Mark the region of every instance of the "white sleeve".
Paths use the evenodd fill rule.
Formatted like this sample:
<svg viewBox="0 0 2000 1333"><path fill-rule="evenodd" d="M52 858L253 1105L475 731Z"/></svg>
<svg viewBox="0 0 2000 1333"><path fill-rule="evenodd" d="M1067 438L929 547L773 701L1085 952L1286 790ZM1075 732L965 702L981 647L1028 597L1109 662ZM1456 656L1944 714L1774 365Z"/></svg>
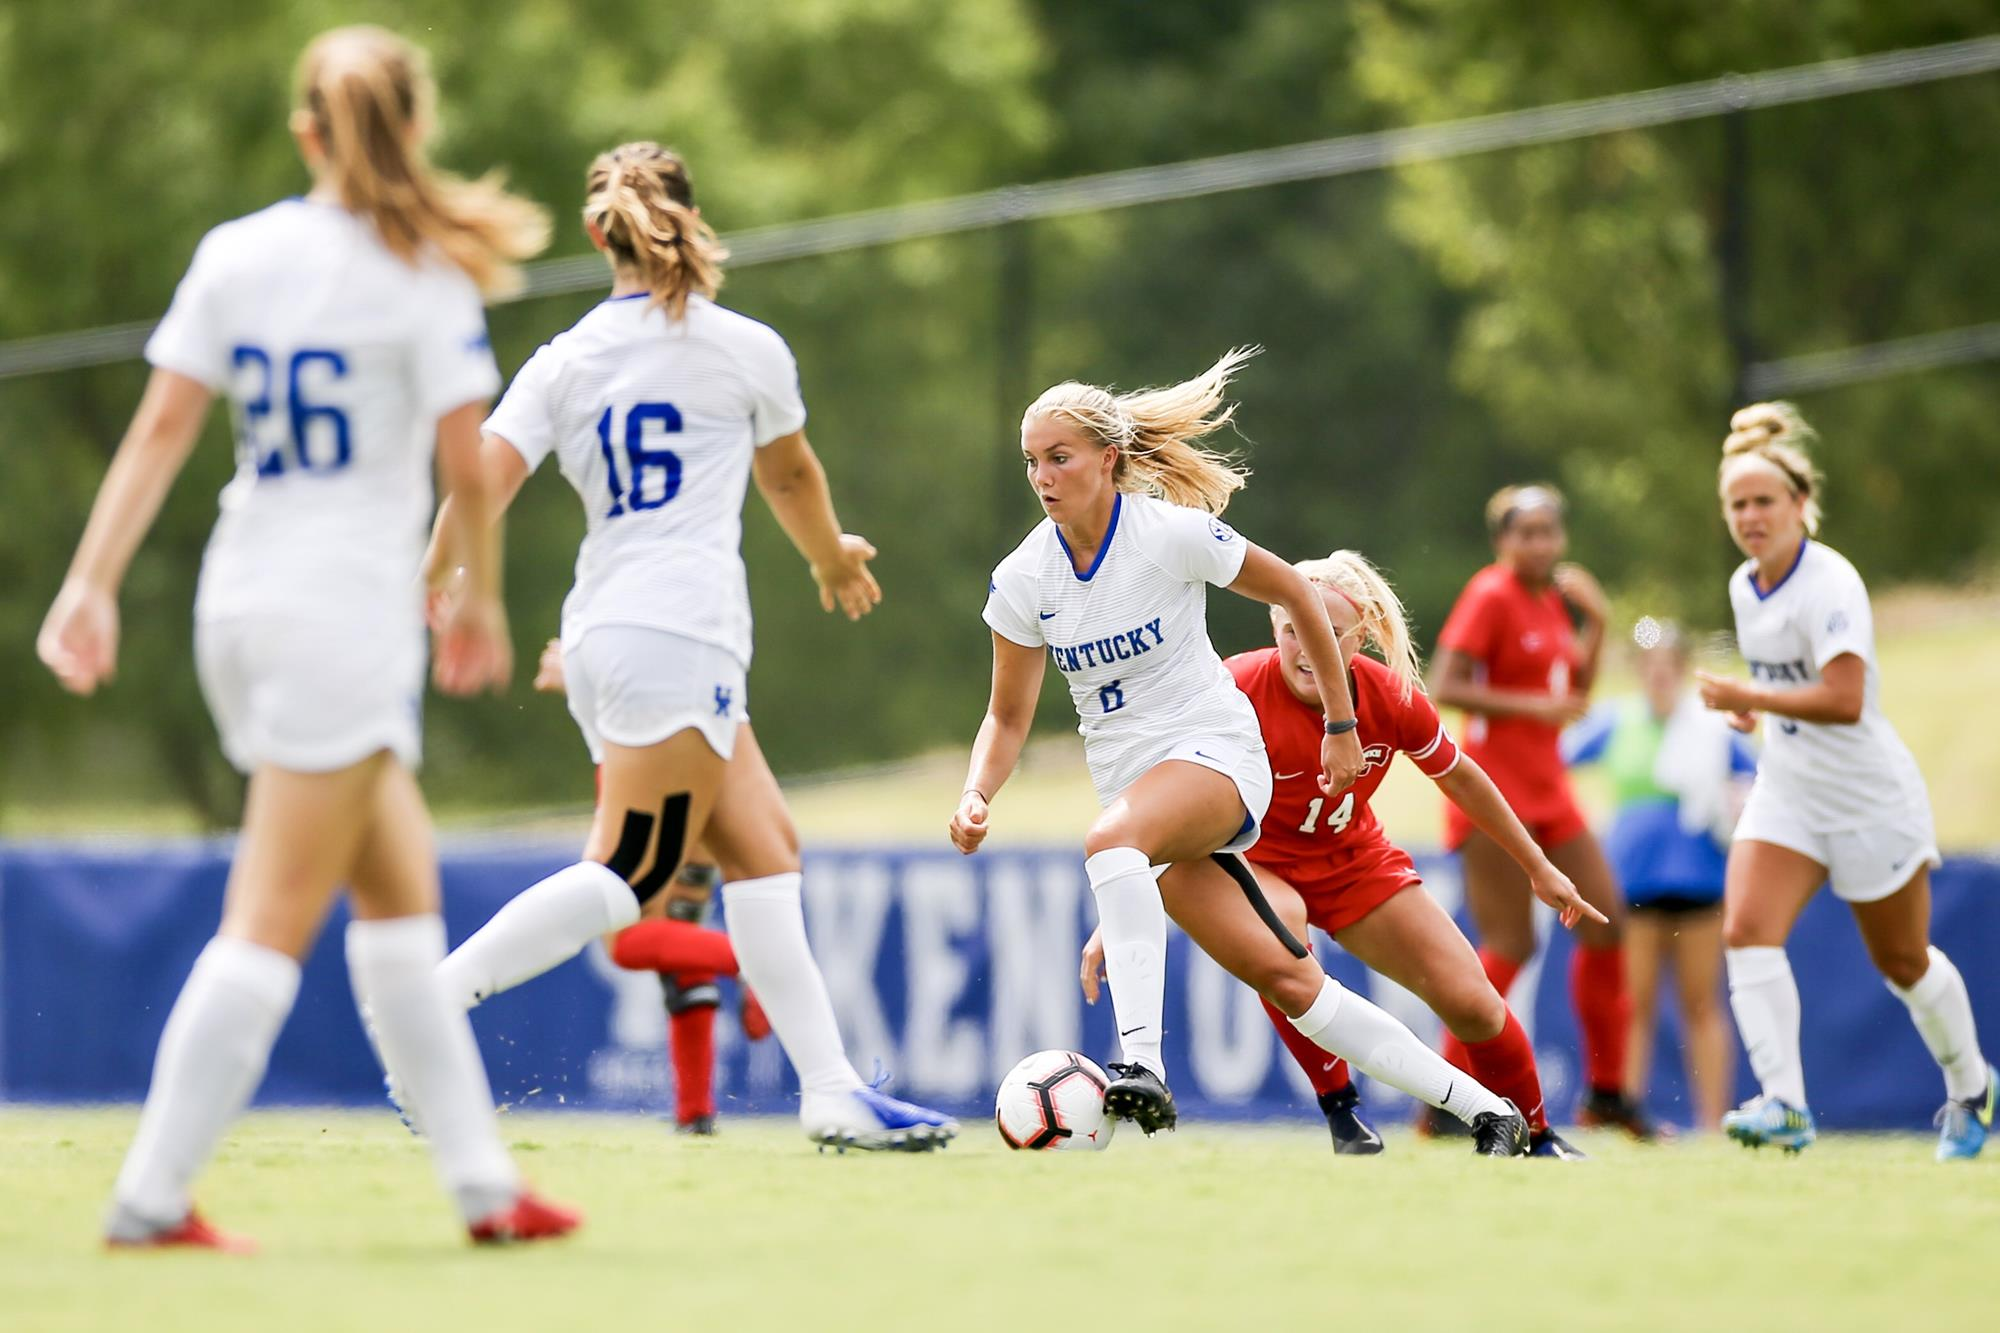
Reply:
<svg viewBox="0 0 2000 1333"><path fill-rule="evenodd" d="M434 284L418 330L414 353L418 406L427 419L435 419L469 403L489 401L500 388L501 379L488 336L482 300L474 283L455 269Z"/></svg>
<svg viewBox="0 0 2000 1333"><path fill-rule="evenodd" d="M1804 627L1811 649L1815 669L1821 669L1836 657L1850 653L1860 656L1864 662L1872 660L1874 647L1872 610L1865 586L1857 573L1843 568L1820 589L1807 611L1808 620Z"/></svg>
<svg viewBox="0 0 2000 1333"><path fill-rule="evenodd" d="M989 586L989 595L982 617L987 625L1000 636L1023 647L1041 648L1046 642L1041 630L1032 581L1017 575L1011 562L1004 562L993 573Z"/></svg>
<svg viewBox="0 0 2000 1333"><path fill-rule="evenodd" d="M758 331L764 335L750 344L744 359L750 382L753 442L759 448L803 428L807 415L801 392L796 362L785 340L773 330L763 328Z"/></svg>
<svg viewBox="0 0 2000 1333"><path fill-rule="evenodd" d="M534 353L516 374L500 401L484 423L482 429L507 441L522 457L530 472L534 471L555 447L556 435L549 393L557 359L550 346L545 345Z"/></svg>
<svg viewBox="0 0 2000 1333"><path fill-rule="evenodd" d="M229 380L231 350L217 310L220 244L213 230L199 243L186 273L178 285L169 310L149 337L144 350L145 359L153 366L187 376L220 393Z"/></svg>
<svg viewBox="0 0 2000 1333"><path fill-rule="evenodd" d="M1237 579L1247 554L1248 543L1223 520L1199 510L1158 502L1149 508L1148 530L1142 539L1150 557L1169 573L1191 582L1202 581L1224 587Z"/></svg>

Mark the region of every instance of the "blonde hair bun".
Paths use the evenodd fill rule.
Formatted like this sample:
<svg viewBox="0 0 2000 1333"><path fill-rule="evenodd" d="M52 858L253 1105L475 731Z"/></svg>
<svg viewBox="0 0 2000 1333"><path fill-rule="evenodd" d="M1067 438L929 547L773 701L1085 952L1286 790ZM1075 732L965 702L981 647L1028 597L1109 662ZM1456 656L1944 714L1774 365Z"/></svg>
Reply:
<svg viewBox="0 0 2000 1333"><path fill-rule="evenodd" d="M1796 406L1786 400L1753 404L1737 410L1730 419L1730 433L1722 444L1725 457L1748 452L1769 444L1786 443L1803 450L1816 440L1816 434L1806 422Z"/></svg>

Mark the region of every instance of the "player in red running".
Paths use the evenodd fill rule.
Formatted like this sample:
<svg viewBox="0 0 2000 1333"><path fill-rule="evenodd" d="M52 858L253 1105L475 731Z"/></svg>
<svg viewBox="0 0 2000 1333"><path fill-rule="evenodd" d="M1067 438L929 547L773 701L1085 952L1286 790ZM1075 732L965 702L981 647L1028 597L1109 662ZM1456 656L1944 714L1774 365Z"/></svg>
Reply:
<svg viewBox="0 0 2000 1333"><path fill-rule="evenodd" d="M1496 561L1473 576L1448 617L1432 664L1431 693L1438 705L1463 709L1468 717L1464 748L1488 773L1536 841L1604 919L1581 925L1571 965L1571 994L1582 1036L1587 1088L1578 1116L1579 1124L1618 1127L1644 1140L1656 1130L1624 1090L1630 1007L1625 981L1622 936L1623 900L1614 875L1574 798L1559 750L1560 730L1587 710L1609 606L1596 580L1575 564L1559 563L1566 547L1563 497L1550 485L1505 487L1488 502L1486 516ZM1456 806L1447 806L1447 846L1462 856L1467 904L1480 939L1479 956L1496 989L1505 995L1536 947L1528 887L1516 858ZM1448 1041L1444 1054L1469 1069L1463 1045ZM1571 624L1571 609L1583 619L1581 635Z"/></svg>
<svg viewBox="0 0 2000 1333"><path fill-rule="evenodd" d="M1460 753L1422 689L1420 667L1399 599L1377 570L1358 552L1339 551L1295 566L1320 591L1349 673L1365 767L1355 783L1335 796L1321 792L1312 765L1325 726L1316 683L1290 619L1281 608L1271 608L1275 647L1239 654L1225 663L1257 715L1274 776L1274 793L1261 841L1246 854L1266 898L1290 932L1303 939L1308 924L1319 926L1366 966L1418 994L1465 1046L1474 1078L1521 1107L1531 1126L1531 1156L1581 1157L1548 1126L1532 1045L1462 934L1422 885L1410 856L1390 842L1368 803L1398 752L1406 754L1479 827L1515 857L1537 896L1562 910L1565 926L1590 915L1478 765ZM1304 1039L1267 1004L1281 1038L1311 1080L1341 1155L1379 1153L1382 1141L1355 1114L1356 1096L1345 1064ZM1084 990L1093 1000L1101 952L1094 936L1084 958ZM1371 641L1387 663L1361 651Z"/></svg>
<svg viewBox="0 0 2000 1333"><path fill-rule="evenodd" d="M721 880L713 856L697 844L686 863L640 921L607 939L608 955L623 969L658 973L668 1017L668 1047L675 1085L674 1121L677 1132L704 1136L716 1133L713 1024L721 998L716 982L720 976L738 977L741 1028L748 1040L759 1041L771 1034L770 1022L747 984L742 982L734 949L726 933L700 924ZM551 639L542 652L533 688L544 693L565 694L560 639Z"/></svg>

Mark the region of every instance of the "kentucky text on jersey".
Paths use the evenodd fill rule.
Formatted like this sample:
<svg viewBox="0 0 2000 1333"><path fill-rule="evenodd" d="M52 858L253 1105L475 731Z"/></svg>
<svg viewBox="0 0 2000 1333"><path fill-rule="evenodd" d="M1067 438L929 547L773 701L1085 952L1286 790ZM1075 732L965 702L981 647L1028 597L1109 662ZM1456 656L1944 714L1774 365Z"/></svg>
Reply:
<svg viewBox="0 0 2000 1333"><path fill-rule="evenodd" d="M1165 643L1165 637L1161 629L1164 617L1153 619L1142 626L1108 638L1103 638L1073 646L1050 645L1049 650L1057 669L1069 674L1115 661L1127 661L1142 655Z"/></svg>
<svg viewBox="0 0 2000 1333"><path fill-rule="evenodd" d="M1754 679L1778 682L1805 683L1813 680L1813 674L1808 664L1803 660L1776 663L1748 660L1747 664Z"/></svg>

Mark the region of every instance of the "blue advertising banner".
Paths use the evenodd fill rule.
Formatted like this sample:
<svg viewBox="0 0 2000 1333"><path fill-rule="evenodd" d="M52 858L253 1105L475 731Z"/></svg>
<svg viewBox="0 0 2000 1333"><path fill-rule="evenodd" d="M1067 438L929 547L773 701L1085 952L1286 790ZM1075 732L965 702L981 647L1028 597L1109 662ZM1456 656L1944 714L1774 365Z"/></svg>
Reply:
<svg viewBox="0 0 2000 1333"><path fill-rule="evenodd" d="M1114 1048L1109 1007L1085 1007L1077 985L1077 954L1095 916L1078 855L1064 849L960 856L948 851L839 850L808 857L805 895L811 934L857 1068L889 1070L895 1091L972 1117L987 1114L998 1078L1026 1052L1070 1046L1104 1059ZM180 982L219 918L228 843L186 842L125 849L43 843L0 847L0 1098L19 1101L135 1100L143 1095L154 1047ZM653 974L622 972L595 943L579 958L481 1007L473 1018L501 1101L526 1108L663 1110L672 1101L661 990ZM1871 969L1845 907L1824 893L1807 910L1789 947L1804 1001L1804 1054L1815 1112L1831 1127L1924 1127L1942 1098L1940 1078L1901 1006ZM1176 935L1170 947L1166 1055L1184 1116L1235 1119L1316 1115L1308 1085L1277 1042L1255 996ZM339 911L307 967L298 1004L277 1045L259 1100L269 1105L378 1102L381 1081L354 1014L340 945ZM1957 859L1935 875L1935 936L1965 973L1990 1051L2000 1040L2000 863ZM468 934L514 893L572 858L568 848L541 844L449 847L443 868L448 922L454 942ZM1567 994L1568 939L1557 929L1509 997L1534 1037L1555 1118L1574 1105L1577 1033ZM784 1112L794 1105L790 1072L775 1042L746 1043L728 1006L716 1028L722 1114ZM1411 995L1373 977L1322 938L1316 946L1333 973L1434 1039L1438 1024ZM1687 1120L1669 1000L1651 1102L1664 1117ZM1420 858L1430 890L1455 909L1460 887L1452 858ZM1390 1121L1409 1109L1390 1089L1363 1087L1371 1108Z"/></svg>

